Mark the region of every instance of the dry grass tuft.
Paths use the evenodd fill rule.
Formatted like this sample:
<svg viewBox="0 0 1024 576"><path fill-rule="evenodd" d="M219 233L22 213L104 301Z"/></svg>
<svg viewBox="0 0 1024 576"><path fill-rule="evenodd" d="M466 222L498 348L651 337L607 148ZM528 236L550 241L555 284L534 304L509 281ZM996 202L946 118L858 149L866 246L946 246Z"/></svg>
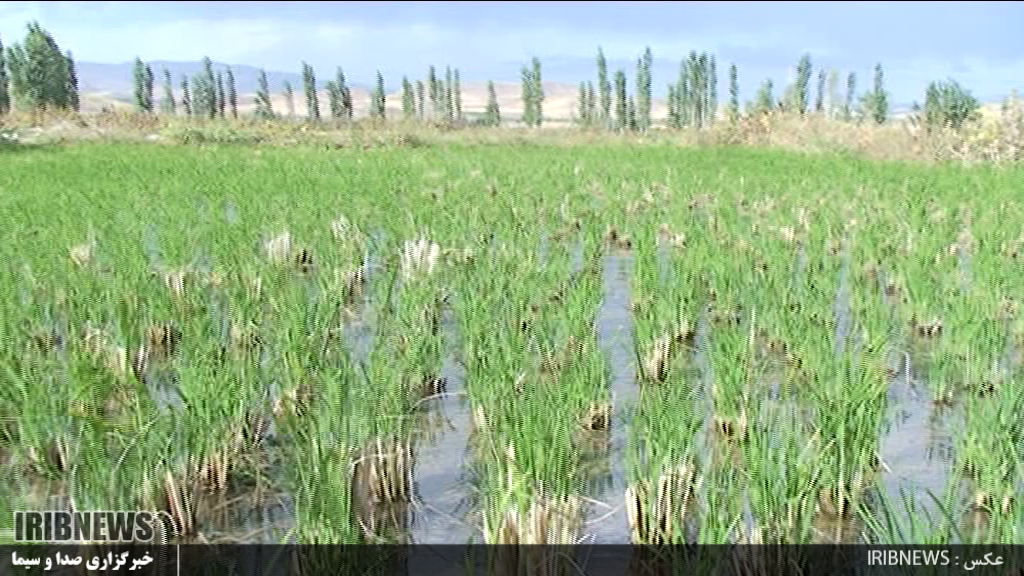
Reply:
<svg viewBox="0 0 1024 576"><path fill-rule="evenodd" d="M169 360L177 351L181 341L182 333L178 327L168 323L160 323L147 326L144 341L135 352L132 363L133 372L140 381L145 381L145 377L149 369L154 363L158 364Z"/></svg>
<svg viewBox="0 0 1024 576"><path fill-rule="evenodd" d="M434 271L441 253L439 245L424 238L406 241L403 245L400 264L400 268L403 276L407 281L431 275Z"/></svg>
<svg viewBox="0 0 1024 576"><path fill-rule="evenodd" d="M660 475L655 493L651 494L650 486L644 481L633 483L627 488L625 496L632 543L659 545L682 542L685 534L685 517L694 499L697 489L696 470L691 462Z"/></svg>
<svg viewBox="0 0 1024 576"><path fill-rule="evenodd" d="M587 409L581 419L581 425L584 430L591 431L606 431L610 429L612 416L612 403L592 403Z"/></svg>
<svg viewBox="0 0 1024 576"><path fill-rule="evenodd" d="M551 120L542 131L513 126L493 128L466 126L455 128L433 126L428 123L358 121L342 124L326 121L314 126L306 122L260 120L250 117L231 120L170 117L119 111L96 114L75 114L60 112L31 115L10 114L4 121L4 126L14 131L22 144L51 144L88 140L133 142L169 145L241 144L246 145L299 145L353 149L443 146L456 143L480 146L503 145L529 145L580 146L614 143L625 145L735 146L784 148L809 153L849 153L875 159L905 161L977 163L1004 163L1020 161L1024 155L1024 107L1015 93L997 110L988 110L958 130L943 128L926 129L917 116L894 118L882 126L863 121L839 121L820 114L800 115L779 110L745 115L732 120L722 118L709 128L670 130L658 124L647 134L615 133L585 129ZM630 207L632 211L642 211L651 205L645 201Z"/></svg>
<svg viewBox="0 0 1024 576"><path fill-rule="evenodd" d="M582 517L582 502L578 497L569 496L558 498L538 498L531 502L523 514L514 509L509 510L502 516L499 526L495 528L488 526L486 520L484 529L485 541L489 544L530 545L564 545L577 543Z"/></svg>
<svg viewBox="0 0 1024 576"><path fill-rule="evenodd" d="M618 229L613 226L609 227L605 235L605 240L610 247L617 250L627 251L632 249L633 242L631 237L629 235L625 235L619 232Z"/></svg>
<svg viewBox="0 0 1024 576"><path fill-rule="evenodd" d="M194 492L187 481L179 480L169 469L165 474L163 486L165 505L164 509L168 512L173 522L175 533L179 536L190 536L196 533L196 520L194 506L195 497Z"/></svg>
<svg viewBox="0 0 1024 576"><path fill-rule="evenodd" d="M89 242L84 243L73 246L69 249L69 259L76 265L83 268L90 264L93 260L95 248L95 241L90 240Z"/></svg>
<svg viewBox="0 0 1024 576"><path fill-rule="evenodd" d="M126 348L117 344L113 337L102 329L87 325L83 332L82 342L87 353L93 360L110 372L119 380L125 380L128 375L128 356Z"/></svg>
<svg viewBox="0 0 1024 576"><path fill-rule="evenodd" d="M943 323L941 319L937 317L933 317L930 321L921 322L915 318L911 320L911 326L914 333L921 338L935 338L941 336L943 329Z"/></svg>
<svg viewBox="0 0 1024 576"><path fill-rule="evenodd" d="M293 250L291 232L285 231L267 240L264 244L264 253L266 257L271 263L278 264L282 264L287 262L292 258Z"/></svg>
<svg viewBox="0 0 1024 576"><path fill-rule="evenodd" d="M353 514L367 541L373 542L383 538L393 536L395 532L404 532L405 516L401 505L412 501L413 458L411 444L393 439L387 440L377 439L367 444L360 452L353 465L351 493Z"/></svg>
<svg viewBox="0 0 1024 576"><path fill-rule="evenodd" d="M684 320L680 323L680 328L673 333L662 334L655 340L642 360L640 381L659 383L665 382L674 359L684 347L691 347L694 341L695 333L688 321Z"/></svg>

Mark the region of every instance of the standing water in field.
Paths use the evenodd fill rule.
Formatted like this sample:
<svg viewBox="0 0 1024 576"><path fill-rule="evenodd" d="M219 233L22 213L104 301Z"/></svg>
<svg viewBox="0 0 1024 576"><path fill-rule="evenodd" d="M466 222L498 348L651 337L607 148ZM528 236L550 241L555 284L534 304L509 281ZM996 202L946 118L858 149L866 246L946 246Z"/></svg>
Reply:
<svg viewBox="0 0 1024 576"><path fill-rule="evenodd" d="M226 223L233 225L240 222L240 215L236 204L230 200L226 200L224 206L224 214Z"/></svg>
<svg viewBox="0 0 1024 576"><path fill-rule="evenodd" d="M714 413L713 395L710 393L715 382L715 376L714 365L711 358L712 336L712 329L710 317L711 313L711 304L705 304L701 309L698 316L694 339L695 348L693 353L694 364L700 384L699 388L706 402L705 413L710 416Z"/></svg>
<svg viewBox="0 0 1024 576"><path fill-rule="evenodd" d="M838 359L845 353L853 328L852 292L850 282L850 273L852 266L852 251L849 236L843 239L842 263L839 273L838 286L833 307L836 325L835 342L835 355Z"/></svg>
<svg viewBox="0 0 1024 576"><path fill-rule="evenodd" d="M477 534L466 518L472 507L468 497L469 484L463 464L470 449L469 440L471 426L469 404L464 401L465 368L457 361L451 352L443 353L443 361L440 376L445 383L445 393L439 397L425 400L419 409L423 412L426 427L437 429L423 431L417 443L417 462L415 480L416 500L411 535L412 543L461 544L469 541ZM458 327L456 322L446 319L441 323L446 342L453 343L458 341Z"/></svg>
<svg viewBox="0 0 1024 576"><path fill-rule="evenodd" d="M633 255L606 255L603 267L603 300L597 319L597 331L600 348L610 361L613 410L610 444L607 457L611 466L609 481L603 483L598 491L587 495L602 504L592 508L583 533L593 536L593 544L628 542L628 522L625 508L621 506L622 495L626 487L626 470L629 424L625 419L637 399L636 369L633 348L634 335L633 319L630 310L630 276L634 266Z"/></svg>
<svg viewBox="0 0 1024 576"><path fill-rule="evenodd" d="M160 251L158 237L155 226L150 222L146 227L143 242L143 249L149 262L151 269L158 269L162 264L161 253Z"/></svg>
<svg viewBox="0 0 1024 576"><path fill-rule="evenodd" d="M950 478L950 468L954 458L954 430L961 426L959 415L932 402L926 385L916 382L910 373L911 367L905 364L903 371L891 380L889 390L889 428L880 441L880 457L886 468L882 482L886 496L898 515L902 514L905 499L913 499L918 507L938 518L942 515L929 493L942 502L944 490Z"/></svg>

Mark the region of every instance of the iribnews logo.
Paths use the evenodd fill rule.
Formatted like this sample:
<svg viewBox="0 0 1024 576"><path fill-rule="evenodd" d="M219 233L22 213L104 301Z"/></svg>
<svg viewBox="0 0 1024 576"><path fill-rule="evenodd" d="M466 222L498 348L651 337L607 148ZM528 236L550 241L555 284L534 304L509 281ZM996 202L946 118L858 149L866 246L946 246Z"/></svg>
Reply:
<svg viewBox="0 0 1024 576"><path fill-rule="evenodd" d="M14 511L14 537L16 542L44 542L48 543L65 542L82 543L87 542L151 542L156 534L157 514L147 511Z"/></svg>

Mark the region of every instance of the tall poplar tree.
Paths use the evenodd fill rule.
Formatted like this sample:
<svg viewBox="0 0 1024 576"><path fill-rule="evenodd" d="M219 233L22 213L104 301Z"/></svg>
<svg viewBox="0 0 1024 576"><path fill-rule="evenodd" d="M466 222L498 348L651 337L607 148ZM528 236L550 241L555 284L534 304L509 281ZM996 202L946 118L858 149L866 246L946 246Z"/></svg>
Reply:
<svg viewBox="0 0 1024 576"><path fill-rule="evenodd" d="M424 84L422 80L416 80L417 117L422 120L426 117L426 111L425 107L426 101L426 92Z"/></svg>
<svg viewBox="0 0 1024 576"><path fill-rule="evenodd" d="M856 76L855 72L850 72L847 78L846 94L843 109L843 118L848 121L852 119L853 113L853 103L855 98L856 84Z"/></svg>
<svg viewBox="0 0 1024 576"><path fill-rule="evenodd" d="M588 100L587 86L586 82L582 81L579 84L577 100L578 109L577 110L577 121L580 126L588 126L590 123L590 119L588 116Z"/></svg>
<svg viewBox="0 0 1024 576"><path fill-rule="evenodd" d="M707 57L705 53L698 54L695 50L690 52L690 91L692 112L690 114L693 124L698 128L704 127L708 104L706 75L707 67Z"/></svg>
<svg viewBox="0 0 1024 576"><path fill-rule="evenodd" d="M775 101L773 93L773 83L772 79L768 78L762 84L757 93L754 107L755 111L761 113L769 113L775 106Z"/></svg>
<svg viewBox="0 0 1024 576"><path fill-rule="evenodd" d="M501 119L500 110L496 92L495 86L493 81L488 81L487 89L488 91L488 98L485 110L485 123L487 126L496 127L500 125Z"/></svg>
<svg viewBox="0 0 1024 576"><path fill-rule="evenodd" d="M318 96L316 88L316 83L315 74L312 66L305 62L302 62L302 75L306 100L308 118L313 121L320 121L320 114Z"/></svg>
<svg viewBox="0 0 1024 576"><path fill-rule="evenodd" d="M533 126L535 116L532 74L531 69L524 65L521 69L521 85L523 110L521 122L528 127Z"/></svg>
<svg viewBox="0 0 1024 576"><path fill-rule="evenodd" d="M625 72L620 69L616 71L614 78L615 92L615 125L616 129L621 130L627 129L629 124L628 115L628 103L626 77Z"/></svg>
<svg viewBox="0 0 1024 576"><path fill-rule="evenodd" d="M603 49L599 46L597 59L598 79L598 84L600 120L606 127L610 127L611 118L612 94L612 87L609 79L606 59L603 52Z"/></svg>
<svg viewBox="0 0 1024 576"><path fill-rule="evenodd" d="M443 106L441 86L437 76L435 67L431 64L428 69L427 84L431 109L431 117L436 120L440 120L443 116Z"/></svg>
<svg viewBox="0 0 1024 576"><path fill-rule="evenodd" d="M207 88L205 75L201 74L194 75L190 85L191 91L191 108L193 116L202 117L206 117L209 113L209 109L207 105Z"/></svg>
<svg viewBox="0 0 1024 576"><path fill-rule="evenodd" d="M718 113L718 80L716 62L716 57L712 54L708 54L707 61L707 97L708 101L707 110L707 124L710 125L716 121Z"/></svg>
<svg viewBox="0 0 1024 576"><path fill-rule="evenodd" d="M77 112L80 110L80 98L78 81L75 62L71 51L69 49L65 54L63 62L66 68L66 82L65 84L67 109Z"/></svg>
<svg viewBox="0 0 1024 576"><path fill-rule="evenodd" d="M136 109L140 112L149 114L153 112L153 75L150 67L142 61L140 57L136 57L133 70L134 98Z"/></svg>
<svg viewBox="0 0 1024 576"><path fill-rule="evenodd" d="M342 117L346 120L351 120L353 116L353 107L351 91L347 84L347 80L341 67L336 68L335 81L337 85L341 99Z"/></svg>
<svg viewBox="0 0 1024 576"><path fill-rule="evenodd" d="M283 93L285 102L287 118L294 119L295 115L295 108L294 89L289 81L285 80L283 84Z"/></svg>
<svg viewBox="0 0 1024 576"><path fill-rule="evenodd" d="M879 62L875 67L874 75L873 100L870 112L872 118L876 124L882 124L887 121L889 114L889 96L884 86L884 77L882 67Z"/></svg>
<svg viewBox="0 0 1024 576"><path fill-rule="evenodd" d="M0 41L0 115L7 114L11 109L10 84L5 57L5 50L1 39Z"/></svg>
<svg viewBox="0 0 1024 576"><path fill-rule="evenodd" d="M816 97L815 102L815 113L822 114L825 110L825 90L827 77L827 73L825 69L821 68L818 73L818 80Z"/></svg>
<svg viewBox="0 0 1024 576"><path fill-rule="evenodd" d="M386 119L386 96L383 76L379 69L377 71L374 89L371 95L371 117L381 120Z"/></svg>
<svg viewBox="0 0 1024 576"><path fill-rule="evenodd" d="M738 74L736 63L731 63L729 70L729 88L730 98L728 112L730 120L735 121L739 115L739 97Z"/></svg>
<svg viewBox="0 0 1024 576"><path fill-rule="evenodd" d="M225 84L223 75L223 71L218 71L216 75L217 93L216 102L217 100L217 115L221 118L225 118L227 105L226 98L227 98Z"/></svg>
<svg viewBox="0 0 1024 576"><path fill-rule="evenodd" d="M6 49L5 61L8 73L8 97L11 101L11 109L28 109L30 104L26 95L27 89L25 78L26 57L23 47L17 43Z"/></svg>
<svg viewBox="0 0 1024 576"><path fill-rule="evenodd" d="M182 98L181 102L183 111L186 116L190 116L194 114L192 99L188 77L183 74L181 82Z"/></svg>
<svg viewBox="0 0 1024 576"><path fill-rule="evenodd" d="M839 91L840 75L838 70L834 68L830 68L828 73L827 86L827 97L826 114L829 119L835 119L841 107Z"/></svg>
<svg viewBox="0 0 1024 576"><path fill-rule="evenodd" d="M531 79L534 85L533 91L534 105L534 127L541 127L544 118L543 109L543 103L545 99L542 78L542 71L540 59L535 56L532 59L532 72Z"/></svg>
<svg viewBox="0 0 1024 576"><path fill-rule="evenodd" d="M693 74L690 70L691 66L695 65L694 59L691 52L691 57L681 61L674 94L676 98L676 103L675 107L677 115L677 124L673 127L680 128L691 125L693 120L694 92L692 85Z"/></svg>
<svg viewBox="0 0 1024 576"><path fill-rule="evenodd" d="M792 106L800 115L805 115L808 108L809 96L809 85L812 69L811 56L805 53L800 59L797 66L797 70L796 87Z"/></svg>
<svg viewBox="0 0 1024 576"><path fill-rule="evenodd" d="M454 71L453 96L453 103L456 121L461 123L464 119L463 114L461 88L461 82L459 70L456 68Z"/></svg>
<svg viewBox="0 0 1024 576"><path fill-rule="evenodd" d="M231 66L226 68L227 94L228 104L231 111L232 118L237 118L238 114L237 101L237 92L235 78Z"/></svg>
<svg viewBox="0 0 1024 576"><path fill-rule="evenodd" d="M452 67L448 66L446 68L443 93L444 111L444 119L447 124L452 124L454 117L454 79Z"/></svg>
<svg viewBox="0 0 1024 576"><path fill-rule="evenodd" d="M74 62L71 52L63 52L51 35L34 21L27 24L27 33L23 42L14 44L4 51L7 108L12 104L19 109L37 111L48 109L65 109L78 111L78 88Z"/></svg>
<svg viewBox="0 0 1024 576"><path fill-rule="evenodd" d="M681 127L681 120L679 112L677 87L677 83L669 83L668 88L668 92L666 100L667 108L667 113L666 124L668 128L675 129Z"/></svg>
<svg viewBox="0 0 1024 576"><path fill-rule="evenodd" d="M412 85L407 76L403 76L402 81L402 102L403 118L408 121L414 119L416 116L416 103L414 90Z"/></svg>
<svg viewBox="0 0 1024 576"><path fill-rule="evenodd" d="M328 101L329 112L332 119L340 119L344 117L344 113L341 92L336 80L330 80L325 85Z"/></svg>
<svg viewBox="0 0 1024 576"><path fill-rule="evenodd" d="M586 83L587 101L587 105L586 109L589 126L593 126L597 123L598 111L597 96L593 82L588 80Z"/></svg>
<svg viewBox="0 0 1024 576"><path fill-rule="evenodd" d="M642 132L646 132L649 128L651 124L652 80L652 72L653 58L651 50L648 46L644 52L638 63L636 94L636 128Z"/></svg>
<svg viewBox="0 0 1024 576"><path fill-rule="evenodd" d="M216 93L216 80L212 66L212 62L209 57L203 57L203 71L201 77L202 80L201 85L202 87L201 94L197 94L197 97L201 96L202 102L202 114L210 118L215 118L217 114ZM198 92L198 85L196 89Z"/></svg>
<svg viewBox="0 0 1024 576"><path fill-rule="evenodd" d="M274 116L270 94L268 81L265 70L261 69L258 78L258 85L255 100L255 114L257 118L264 119L272 119Z"/></svg>
<svg viewBox="0 0 1024 576"><path fill-rule="evenodd" d="M171 115L176 115L176 104L173 91L173 82L171 72L165 67L163 70L164 81L163 86L162 111L166 114Z"/></svg>

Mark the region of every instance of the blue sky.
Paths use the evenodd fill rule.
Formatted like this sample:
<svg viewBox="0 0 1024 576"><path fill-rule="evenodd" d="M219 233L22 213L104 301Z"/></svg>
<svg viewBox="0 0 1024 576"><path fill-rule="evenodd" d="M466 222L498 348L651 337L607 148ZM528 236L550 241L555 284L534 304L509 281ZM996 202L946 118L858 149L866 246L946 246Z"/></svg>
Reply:
<svg viewBox="0 0 1024 576"><path fill-rule="evenodd" d="M857 72L860 89L867 87L874 62L882 62L894 102L919 100L928 81L952 76L985 100L998 98L1024 83L1024 56L1018 28L1024 20L1024 3L994 2L555 2L5 2L0 5L0 36L7 45L22 38L26 21L36 19L81 61L112 63L131 61L137 54L146 60L195 61L206 55L219 62L251 65L279 71L298 71L301 59L309 62L325 77L341 64L352 81L369 84L379 67L392 86L400 76L421 77L429 64L458 66L464 80L517 80L520 66L535 54L544 62L545 79L575 83L593 77L596 46L602 46L613 67L624 67L631 78L636 57L649 45L655 56L655 88L660 93L674 77L680 60L692 49L715 53L725 93L725 70L732 61L738 65L743 100L748 100L764 77L773 77L777 86L788 81L801 53L810 51L814 64Z"/></svg>

